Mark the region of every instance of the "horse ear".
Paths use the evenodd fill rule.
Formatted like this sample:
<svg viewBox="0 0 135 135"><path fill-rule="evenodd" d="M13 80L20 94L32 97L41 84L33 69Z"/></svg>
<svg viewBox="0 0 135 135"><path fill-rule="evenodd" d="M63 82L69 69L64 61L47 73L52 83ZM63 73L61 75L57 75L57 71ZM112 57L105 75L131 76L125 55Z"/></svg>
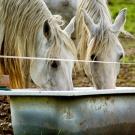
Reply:
<svg viewBox="0 0 135 135"><path fill-rule="evenodd" d="M84 19L86 24L92 35L93 36L94 36L97 28L97 26L94 22L93 20L89 15L83 8L82 10L84 15Z"/></svg>
<svg viewBox="0 0 135 135"><path fill-rule="evenodd" d="M43 32L46 38L49 38L51 33L50 26L48 22L48 20L46 20L43 27Z"/></svg>
<svg viewBox="0 0 135 135"><path fill-rule="evenodd" d="M114 24L112 26L112 30L116 32L118 31L119 32L123 30L124 30L124 25L126 21L126 19L127 9L125 8L121 10L115 20Z"/></svg>
<svg viewBox="0 0 135 135"><path fill-rule="evenodd" d="M75 29L75 17L73 17L70 22L66 27L64 30L65 30L70 37L71 37L71 36Z"/></svg>

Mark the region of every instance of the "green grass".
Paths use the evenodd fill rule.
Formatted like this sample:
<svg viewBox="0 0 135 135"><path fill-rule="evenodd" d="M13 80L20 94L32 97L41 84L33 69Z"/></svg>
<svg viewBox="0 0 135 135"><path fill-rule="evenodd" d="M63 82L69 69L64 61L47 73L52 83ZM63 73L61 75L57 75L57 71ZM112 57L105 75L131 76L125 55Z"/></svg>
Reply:
<svg viewBox="0 0 135 135"><path fill-rule="evenodd" d="M127 21L125 27L126 30L135 35L135 0L109 0L109 5L111 13L112 13L113 18L114 20L120 10L123 8L127 8L128 9L127 16Z"/></svg>
<svg viewBox="0 0 135 135"><path fill-rule="evenodd" d="M122 62L127 63L135 63L135 56L131 55L133 56L126 56L123 60Z"/></svg>

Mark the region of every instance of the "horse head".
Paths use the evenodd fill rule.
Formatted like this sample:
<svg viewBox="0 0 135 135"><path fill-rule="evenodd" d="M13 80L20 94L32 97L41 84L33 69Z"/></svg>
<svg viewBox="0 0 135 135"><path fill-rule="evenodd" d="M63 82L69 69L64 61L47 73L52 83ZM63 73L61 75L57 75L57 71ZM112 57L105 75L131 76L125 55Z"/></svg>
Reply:
<svg viewBox="0 0 135 135"><path fill-rule="evenodd" d="M87 60L93 61L93 62L85 64L85 71L88 77L92 76L93 83L94 83L97 89L108 89L115 88L117 76L119 72L120 66L119 62L124 55L124 51L122 46L118 38L119 33L121 32L126 20L126 9L122 9L119 14L116 18L114 23L112 24L108 24L106 20L99 20L99 24L95 24L93 20L88 14L85 10L84 13L84 18L90 32L90 42L88 46L87 53Z"/></svg>
<svg viewBox="0 0 135 135"><path fill-rule="evenodd" d="M74 30L74 25L75 19L74 17L71 21L63 31L54 21L46 20L42 27L41 27L37 36L36 56L37 57L45 58L49 58L53 60L34 60L31 64L30 72L32 80L40 87L50 90L69 90L73 89L72 76L72 71L74 63L73 62L63 61L59 60L62 59L75 59L76 57L76 49L73 42L70 37L71 37L71 35Z"/></svg>

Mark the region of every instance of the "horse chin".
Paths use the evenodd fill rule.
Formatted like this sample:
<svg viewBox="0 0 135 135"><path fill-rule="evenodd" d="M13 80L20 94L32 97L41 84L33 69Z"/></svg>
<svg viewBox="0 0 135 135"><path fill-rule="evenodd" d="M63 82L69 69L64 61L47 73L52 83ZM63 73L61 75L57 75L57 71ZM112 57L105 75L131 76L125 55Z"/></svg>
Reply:
<svg viewBox="0 0 135 135"><path fill-rule="evenodd" d="M73 88L64 88L56 87L52 87L46 88L46 87L43 89L50 91L68 91L66 90L70 91L68 90L73 90Z"/></svg>
<svg viewBox="0 0 135 135"><path fill-rule="evenodd" d="M111 83L99 83L95 82L97 83L94 82L94 84L96 88L96 89L100 90L107 89L115 89L116 88L115 84Z"/></svg>
<svg viewBox="0 0 135 135"><path fill-rule="evenodd" d="M110 89L116 89L116 87L114 86L109 87L111 86L101 87L96 86L96 89L101 90L107 89L105 90Z"/></svg>
<svg viewBox="0 0 135 135"><path fill-rule="evenodd" d="M44 90L59 91L66 90L70 91L68 90L73 90L73 84L72 83L64 82L62 81L64 80L58 81L60 79L57 79L57 81L52 80L54 79L50 79L44 80L45 79L40 79L37 77L31 75L31 77L34 77L32 79L35 84L35 85Z"/></svg>
<svg viewBox="0 0 135 135"><path fill-rule="evenodd" d="M70 86L67 87L63 86L56 86L58 87L53 87L49 89L51 90L55 90L62 91L66 91L73 90L73 86L68 87Z"/></svg>
<svg viewBox="0 0 135 135"><path fill-rule="evenodd" d="M55 86L57 85L53 85L48 83L46 84L44 84L40 85L41 88L48 91L64 91L69 90L67 91L72 90L73 90L73 86L71 85L72 86L60 85L62 86L59 85Z"/></svg>

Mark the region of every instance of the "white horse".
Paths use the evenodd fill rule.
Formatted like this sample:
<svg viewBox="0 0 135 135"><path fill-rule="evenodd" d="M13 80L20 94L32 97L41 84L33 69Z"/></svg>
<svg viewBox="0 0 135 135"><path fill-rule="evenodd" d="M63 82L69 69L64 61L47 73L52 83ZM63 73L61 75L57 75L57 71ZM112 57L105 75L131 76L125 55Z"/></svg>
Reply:
<svg viewBox="0 0 135 135"><path fill-rule="evenodd" d="M83 66L85 72L90 79L92 77L93 82L97 89L110 89L115 88L116 84L117 75L118 75L120 67L119 64L113 63L112 64L106 63L96 63L96 61L109 62L119 62L120 60L124 55L124 51L122 46L118 38L119 32L123 31L123 27L125 23L126 19L126 9L121 10L114 23L112 23L111 16L109 12L109 10L107 6L106 0L80 0L79 7L78 5L76 20L77 20L76 33L79 58L80 59L86 60L93 61L93 63L88 63L84 65Z"/></svg>
<svg viewBox="0 0 135 135"><path fill-rule="evenodd" d="M34 57L66 59L76 59L76 49L73 42L70 37L74 29L74 17L71 21L67 27L63 31L61 28L62 22L60 16L53 16L47 7L43 0L1 0L0 3L0 55L27 57ZM53 60L51 61L35 60L29 61L31 60L9 59L0 59L0 66L1 74L9 74L11 79L11 88L21 88L28 87L29 83L32 79L35 84L40 87L51 90L69 90L73 88L72 80L72 76L73 62L69 62Z"/></svg>

